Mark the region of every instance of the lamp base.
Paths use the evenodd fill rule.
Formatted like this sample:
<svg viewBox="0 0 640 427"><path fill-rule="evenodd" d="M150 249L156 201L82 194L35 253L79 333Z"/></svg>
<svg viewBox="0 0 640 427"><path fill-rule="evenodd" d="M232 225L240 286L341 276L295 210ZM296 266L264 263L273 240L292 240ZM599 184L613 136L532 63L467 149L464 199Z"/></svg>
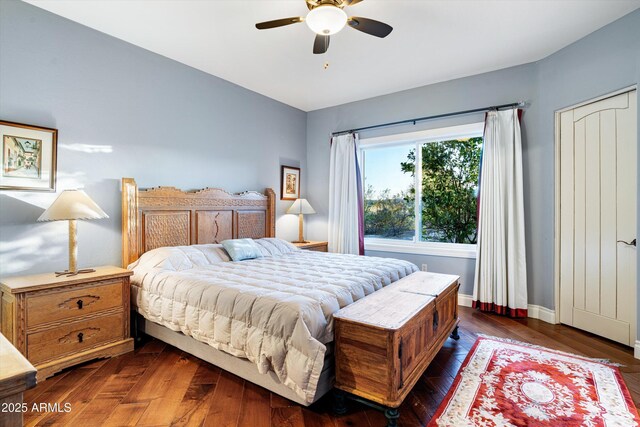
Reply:
<svg viewBox="0 0 640 427"><path fill-rule="evenodd" d="M298 240L296 241L292 241L292 243L310 243L310 241L302 240Z"/></svg>
<svg viewBox="0 0 640 427"><path fill-rule="evenodd" d="M95 272L97 270L93 269L79 269L81 270L71 271L67 270L60 272L55 272L56 277L65 276L74 276L79 274Z"/></svg>

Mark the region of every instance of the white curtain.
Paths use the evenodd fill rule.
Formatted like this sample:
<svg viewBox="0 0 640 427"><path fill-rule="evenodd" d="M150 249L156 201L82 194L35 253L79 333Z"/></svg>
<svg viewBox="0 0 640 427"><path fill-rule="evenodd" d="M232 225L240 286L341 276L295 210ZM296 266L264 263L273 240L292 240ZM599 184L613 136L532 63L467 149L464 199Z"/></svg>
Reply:
<svg viewBox="0 0 640 427"><path fill-rule="evenodd" d="M358 138L357 134L344 134L332 138L330 158L329 204L328 227L328 252L351 254L359 254L359 223L357 173L358 175L357 164Z"/></svg>
<svg viewBox="0 0 640 427"><path fill-rule="evenodd" d="M501 111L491 111L486 115L480 183L480 189L477 254L473 298L473 306L485 310L516 317L527 317L527 289L524 220L521 133L518 109Z"/></svg>

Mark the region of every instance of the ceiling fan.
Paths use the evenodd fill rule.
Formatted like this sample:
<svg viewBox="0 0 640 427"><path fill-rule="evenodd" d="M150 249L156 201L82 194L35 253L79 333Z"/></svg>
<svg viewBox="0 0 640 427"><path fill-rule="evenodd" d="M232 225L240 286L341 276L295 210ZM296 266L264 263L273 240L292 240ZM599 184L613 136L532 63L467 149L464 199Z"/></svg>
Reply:
<svg viewBox="0 0 640 427"><path fill-rule="evenodd" d="M269 29L284 26L301 22L306 22L310 29L316 33L313 49L313 54L322 54L326 52L329 46L330 36L340 31L347 25L361 32L378 37L383 38L392 32L393 28L387 24L371 19L356 16L348 17L343 9L348 6L352 6L364 0L305 0L310 12L304 17L293 17L257 23L256 28L260 30Z"/></svg>

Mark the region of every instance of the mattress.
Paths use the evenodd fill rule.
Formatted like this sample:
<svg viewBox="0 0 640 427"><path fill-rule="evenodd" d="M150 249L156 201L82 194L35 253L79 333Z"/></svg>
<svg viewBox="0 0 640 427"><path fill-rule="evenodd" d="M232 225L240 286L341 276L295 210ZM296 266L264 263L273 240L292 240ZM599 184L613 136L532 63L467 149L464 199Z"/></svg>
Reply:
<svg viewBox="0 0 640 427"><path fill-rule="evenodd" d="M333 339L332 314L341 308L417 270L414 264L396 259L334 254L301 250L281 239L257 239L264 257L232 263L221 245L200 245L158 248L146 253L132 265L132 302L142 316L149 320L204 342L217 349L252 362L263 375L272 370L281 382L307 402L313 401L328 345Z"/></svg>

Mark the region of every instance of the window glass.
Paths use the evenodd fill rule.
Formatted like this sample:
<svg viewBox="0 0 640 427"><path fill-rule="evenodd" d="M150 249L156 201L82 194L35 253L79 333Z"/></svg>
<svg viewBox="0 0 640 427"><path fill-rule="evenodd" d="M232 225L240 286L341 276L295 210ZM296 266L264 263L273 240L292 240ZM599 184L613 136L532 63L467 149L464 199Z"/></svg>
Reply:
<svg viewBox="0 0 640 427"><path fill-rule="evenodd" d="M482 137L475 137L458 140L443 141L427 143L422 145L422 185L421 200L422 204L420 237L422 241L474 244L477 242L477 203L479 170L482 145Z"/></svg>
<svg viewBox="0 0 640 427"><path fill-rule="evenodd" d="M364 154L364 198L365 236L368 237L407 240L413 240L415 235L415 202L414 179L411 174L403 170L402 162L406 161L412 151L415 151L415 144L408 145L369 149Z"/></svg>

